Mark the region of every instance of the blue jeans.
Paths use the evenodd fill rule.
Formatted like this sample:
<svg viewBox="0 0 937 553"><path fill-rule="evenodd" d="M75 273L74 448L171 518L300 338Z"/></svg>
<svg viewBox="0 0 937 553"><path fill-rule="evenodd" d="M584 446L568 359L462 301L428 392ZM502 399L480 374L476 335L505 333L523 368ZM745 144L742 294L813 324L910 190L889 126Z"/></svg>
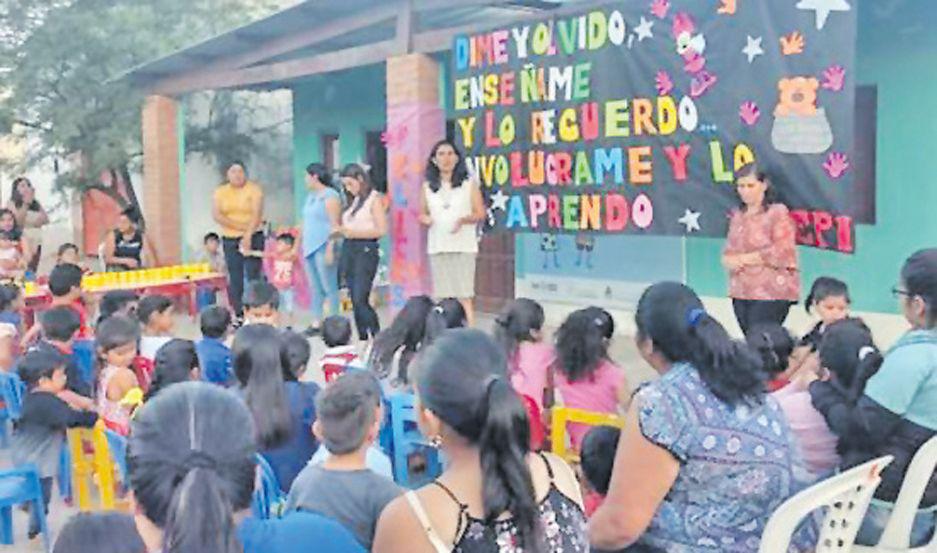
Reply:
<svg viewBox="0 0 937 553"><path fill-rule="evenodd" d="M327 265L325 259L327 246L324 245L306 257L309 278L313 292L311 304L311 309L314 320L321 321L323 316L323 307L326 301L330 302L330 315L339 315L339 303L337 265L333 260L333 265Z"/></svg>
<svg viewBox="0 0 937 553"><path fill-rule="evenodd" d="M856 544L871 546L877 545L892 514L892 507L874 501L869 507L856 538ZM926 511L919 511L915 517L911 527L910 544L911 548L925 545L934 533L936 512L931 509Z"/></svg>

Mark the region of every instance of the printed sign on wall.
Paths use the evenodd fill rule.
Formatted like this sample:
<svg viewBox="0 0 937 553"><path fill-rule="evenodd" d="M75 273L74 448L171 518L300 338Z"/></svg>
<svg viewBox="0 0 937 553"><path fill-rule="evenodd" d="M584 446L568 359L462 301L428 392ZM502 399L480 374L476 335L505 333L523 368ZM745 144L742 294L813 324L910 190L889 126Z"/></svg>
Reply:
<svg viewBox="0 0 937 553"><path fill-rule="evenodd" d="M855 249L853 217L860 202L852 185L856 12L847 0L723 0L719 3L690 0L651 0L613 3L590 11L454 39L451 86L456 114L456 134L470 168L481 180L488 204L488 229L540 233L639 233L660 235L725 236L731 211L739 204L734 189L735 171L752 160L768 171L781 198L792 210L801 244L850 252Z"/></svg>

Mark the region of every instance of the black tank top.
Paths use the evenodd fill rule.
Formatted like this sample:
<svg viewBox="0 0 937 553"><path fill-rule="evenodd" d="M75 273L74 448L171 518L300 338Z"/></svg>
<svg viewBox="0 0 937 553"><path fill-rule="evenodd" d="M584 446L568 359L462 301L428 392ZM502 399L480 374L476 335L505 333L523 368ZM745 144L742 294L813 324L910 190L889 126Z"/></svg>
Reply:
<svg viewBox="0 0 937 553"><path fill-rule="evenodd" d="M114 230L115 242L114 256L121 258L130 258L137 261L137 267L139 268L141 264L141 255L143 247L143 234L138 228L131 237L127 238L118 230ZM121 264L111 264L111 270L128 270L131 268Z"/></svg>

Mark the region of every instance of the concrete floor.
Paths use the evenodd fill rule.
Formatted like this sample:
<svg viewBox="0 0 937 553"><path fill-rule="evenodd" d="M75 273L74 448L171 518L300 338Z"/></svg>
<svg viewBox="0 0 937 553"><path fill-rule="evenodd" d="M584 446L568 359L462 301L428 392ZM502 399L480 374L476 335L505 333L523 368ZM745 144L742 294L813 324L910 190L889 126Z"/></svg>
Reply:
<svg viewBox="0 0 937 553"><path fill-rule="evenodd" d="M631 337L617 336L612 343L611 356L617 363L624 367L629 383L633 387L654 377L653 371L641 359ZM13 546L0 545L0 552L7 551L21 553L42 551L41 540L27 541L26 535L28 524L27 514L14 508L13 522L15 538ZM50 507L49 524L54 537L70 517L77 512L76 508L66 506L55 489ZM178 316L177 321L177 336L196 340L199 336L197 325L187 317ZM318 359L324 349L322 341L316 338L310 341L312 348L312 359ZM477 326L483 330L490 331L493 325L493 317L481 315ZM0 450L0 467L10 467L9 450ZM297 316L293 328L305 328L309 321L303 316ZM321 381L321 375L313 375L315 380ZM382 313L382 319L386 322L388 317ZM547 329L549 336L555 329Z"/></svg>

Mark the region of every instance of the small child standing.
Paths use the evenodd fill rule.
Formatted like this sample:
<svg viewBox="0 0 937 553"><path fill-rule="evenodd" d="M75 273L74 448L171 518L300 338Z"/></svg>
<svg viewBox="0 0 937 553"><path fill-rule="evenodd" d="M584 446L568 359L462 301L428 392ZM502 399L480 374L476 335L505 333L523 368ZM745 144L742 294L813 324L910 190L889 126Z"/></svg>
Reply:
<svg viewBox="0 0 937 553"><path fill-rule="evenodd" d="M219 235L214 232L209 232L203 237L204 250L198 255L198 261L202 263L208 263L212 272L222 274L226 274L226 268L224 255L221 249L221 241Z"/></svg>
<svg viewBox="0 0 937 553"><path fill-rule="evenodd" d="M324 376L324 380L328 382L340 375L347 369L365 369L366 365L357 353L357 348L351 344L352 330L350 321L343 316L331 315L324 320L321 327L321 335L327 349L319 360L319 366Z"/></svg>
<svg viewBox="0 0 937 553"><path fill-rule="evenodd" d="M231 328L232 318L229 310L219 306L212 306L203 309L200 315L200 326L203 337L196 345L196 349L200 362L202 379L208 382L227 387L233 385L236 381L231 368L231 351L225 342Z"/></svg>
<svg viewBox="0 0 937 553"><path fill-rule="evenodd" d="M94 412L74 410L56 396L66 388L67 380L62 356L37 351L28 353L20 360L17 370L28 391L23 401L21 418L15 424L12 442L12 458L17 465L33 463L39 472L45 510L47 514L54 475L57 473L66 429L72 427L92 427L98 418ZM29 534L30 540L39 534L38 514L34 513L31 519Z"/></svg>
<svg viewBox="0 0 937 553"><path fill-rule="evenodd" d="M280 306L284 312L280 319L288 328L291 324L292 314L295 307L295 279L298 275L294 269L298 256L295 237L286 231L277 236L274 249L265 253L265 264L268 269L268 278L279 293L280 301Z"/></svg>
<svg viewBox="0 0 937 553"><path fill-rule="evenodd" d="M20 243L12 231L0 231L0 279L18 279L24 277L26 266L26 262L20 247Z"/></svg>
<svg viewBox="0 0 937 553"><path fill-rule="evenodd" d="M140 338L138 324L133 320L116 314L103 322L97 329L96 349L102 369L99 376L96 401L99 412L108 428L122 435L128 435L132 409L120 403L130 391L139 386L136 376L130 367L137 354L137 343Z"/></svg>
<svg viewBox="0 0 937 553"><path fill-rule="evenodd" d="M279 294L274 286L262 280L250 282L245 291L243 300L244 316L244 324L267 324L274 327L278 327L280 322L279 304Z"/></svg>
<svg viewBox="0 0 937 553"><path fill-rule="evenodd" d="M312 430L333 455L321 465L309 464L295 479L287 500L287 511L301 510L319 513L338 522L353 532L358 540L367 550L371 549L377 521L384 507L402 493L400 488L391 480L367 469L367 452L378 436L381 423L372 393L375 384L373 375L363 372L354 372L341 377L321 391L316 400L317 418Z"/></svg>
<svg viewBox="0 0 937 553"><path fill-rule="evenodd" d="M162 295L148 295L140 300L137 309L137 316L143 327L142 336L140 340L140 356L154 361L157 350L163 345L173 338L172 333L174 328L173 311L173 304L171 299Z"/></svg>

